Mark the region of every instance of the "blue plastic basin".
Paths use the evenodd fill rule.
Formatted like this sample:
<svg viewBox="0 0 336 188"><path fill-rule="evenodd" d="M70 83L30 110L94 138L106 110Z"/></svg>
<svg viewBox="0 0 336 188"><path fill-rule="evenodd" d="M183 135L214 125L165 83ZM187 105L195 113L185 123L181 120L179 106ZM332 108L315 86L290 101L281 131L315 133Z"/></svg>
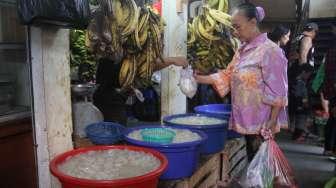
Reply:
<svg viewBox="0 0 336 188"><path fill-rule="evenodd" d="M216 117L222 118L224 117L229 119L231 115L231 105L229 104L210 104L206 105L196 106L194 109L195 113L205 114ZM228 130L228 131L227 135L228 139L238 138L242 136L242 135L232 130Z"/></svg>
<svg viewBox="0 0 336 188"><path fill-rule="evenodd" d="M207 135L200 131L192 130L194 132L199 134L203 139L191 142L181 143L175 143L165 144L153 143L142 141L136 140L128 137L127 135L132 132L138 130L149 128L170 128L164 126L158 125L160 126L140 126L132 128L129 128L124 131L124 140L129 143L133 145L150 148L154 149L162 153L167 157L168 161L168 167L160 178L161 179L169 180L182 178L189 177L196 171L197 165L199 161L201 144L207 139ZM184 129L182 128L175 128L178 129Z"/></svg>
<svg viewBox="0 0 336 188"><path fill-rule="evenodd" d="M95 123L88 125L85 129L85 131L87 136L94 144L101 145L108 145L113 144L121 140L122 138L122 132L123 132L125 128L121 125L116 123L110 122L97 122L99 123Z"/></svg>
<svg viewBox="0 0 336 188"><path fill-rule="evenodd" d="M194 109L195 113L198 113L205 114L222 118L225 117L229 118L231 114L231 105L229 104L210 104L206 105L196 106Z"/></svg>
<svg viewBox="0 0 336 188"><path fill-rule="evenodd" d="M210 154L218 152L224 149L225 143L226 142L228 129L227 130L228 125L227 120L226 118L222 118L211 116L204 114L196 114L191 113L187 114L180 114L176 115L168 116L163 119L164 124L168 126L187 128L187 129L194 130L203 131L206 135L207 133L208 139L202 144L201 149L201 153L204 154ZM191 116L201 116L217 118L223 120L225 120L225 123L210 125L194 125L178 124L171 122L173 119L183 117L188 117Z"/></svg>

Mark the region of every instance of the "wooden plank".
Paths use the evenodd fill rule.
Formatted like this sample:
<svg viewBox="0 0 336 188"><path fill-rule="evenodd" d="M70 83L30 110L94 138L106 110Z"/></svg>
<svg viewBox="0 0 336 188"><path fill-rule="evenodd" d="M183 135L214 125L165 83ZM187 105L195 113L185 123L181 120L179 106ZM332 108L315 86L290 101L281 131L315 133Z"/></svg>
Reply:
<svg viewBox="0 0 336 188"><path fill-rule="evenodd" d="M233 155L237 153L240 149L246 145L245 137L244 139L243 137L241 138L233 139L228 141L225 146L225 149L221 152L223 153L227 153L230 159Z"/></svg>
<svg viewBox="0 0 336 188"><path fill-rule="evenodd" d="M239 163L234 167L230 173L230 176L231 178L236 177L241 173L243 169L245 169L248 164L248 160L247 157L243 157L245 158L241 159L241 161L239 161Z"/></svg>
<svg viewBox="0 0 336 188"><path fill-rule="evenodd" d="M217 186L217 182L219 179L219 172L214 171L203 181L202 182L199 186L196 187L198 188L216 188Z"/></svg>
<svg viewBox="0 0 336 188"><path fill-rule="evenodd" d="M231 159L229 163L230 163L230 169L229 167L230 171L231 171L241 159L246 157L247 156L246 147L242 147L244 148L240 148L242 149L236 153Z"/></svg>
<svg viewBox="0 0 336 188"><path fill-rule="evenodd" d="M230 168L230 164L229 157L227 153L222 153L221 158L222 161L221 166L221 181L228 182L230 178L229 176Z"/></svg>
<svg viewBox="0 0 336 188"><path fill-rule="evenodd" d="M216 155L212 156L210 160L209 160L197 170L189 180L189 187L194 187L198 184L200 183L200 182L204 177L212 172L218 173L218 178L219 180L220 160L220 155L218 154L214 154Z"/></svg>

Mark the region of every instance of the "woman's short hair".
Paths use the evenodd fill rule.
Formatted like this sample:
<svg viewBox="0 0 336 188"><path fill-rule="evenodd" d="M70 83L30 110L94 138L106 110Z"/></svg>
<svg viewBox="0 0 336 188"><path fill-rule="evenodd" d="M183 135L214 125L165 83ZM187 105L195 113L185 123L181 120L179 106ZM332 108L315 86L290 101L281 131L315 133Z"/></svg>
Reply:
<svg viewBox="0 0 336 188"><path fill-rule="evenodd" d="M311 23L307 23L304 28L303 30L306 31L311 32L309 31L313 31L318 32L319 28L317 24L312 22Z"/></svg>
<svg viewBox="0 0 336 188"><path fill-rule="evenodd" d="M280 39L284 36L289 33L290 29L289 31L289 28L283 26L283 25L279 25L277 26L273 29L271 33L268 34L268 38L274 42L276 42L280 41Z"/></svg>

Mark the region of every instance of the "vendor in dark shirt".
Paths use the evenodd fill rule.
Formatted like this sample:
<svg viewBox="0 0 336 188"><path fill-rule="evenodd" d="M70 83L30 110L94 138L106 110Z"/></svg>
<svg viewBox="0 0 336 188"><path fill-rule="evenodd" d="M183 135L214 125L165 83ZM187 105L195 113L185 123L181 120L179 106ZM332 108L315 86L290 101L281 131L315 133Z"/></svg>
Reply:
<svg viewBox="0 0 336 188"><path fill-rule="evenodd" d="M109 59L103 58L99 60L98 68L96 74L96 83L99 85L93 97L94 105L102 112L104 117L104 121L112 121L120 123L124 125L127 123L126 108L126 101L128 97L128 94L122 93L119 90L120 86L119 81L119 73L121 68L121 64L115 63ZM153 71L157 71L162 69L171 65L182 66L186 66L188 63L185 58L181 57L167 57L169 58L164 58L164 62L158 61Z"/></svg>

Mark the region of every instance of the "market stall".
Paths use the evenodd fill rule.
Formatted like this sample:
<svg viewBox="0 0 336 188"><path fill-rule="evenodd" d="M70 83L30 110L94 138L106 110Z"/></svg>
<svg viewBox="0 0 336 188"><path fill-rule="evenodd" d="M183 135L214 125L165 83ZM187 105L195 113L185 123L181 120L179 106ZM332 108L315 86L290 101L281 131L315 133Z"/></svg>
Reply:
<svg viewBox="0 0 336 188"><path fill-rule="evenodd" d="M27 6L23 0L19 2L19 14L23 23L29 25L29 58L31 65L32 78L34 130L36 135L38 180L40 186L58 187L60 179L64 187L71 186L62 173L72 173L68 172L60 173L54 169L61 159L56 156L73 148L88 148L83 150L73 150L70 156L80 155L91 150L88 146L104 144L112 145L119 144L138 145L120 137L123 127L128 125L122 121L126 118L125 103L131 95L140 101L147 98L143 89L153 85L152 75L157 70L167 67L161 71L161 118L186 113L186 95L192 97L189 92L190 88L180 81L181 61L177 56L187 56L187 46L185 42L188 40L188 51L193 68L209 73L215 69L224 68L233 56L233 51L237 44L235 40L224 31L230 27L228 12L228 2L224 0L213 2L212 6L203 8L205 12L188 25L188 3L184 1L157 1L154 7L151 1L114 0L108 1L91 2L92 14L89 18L87 1L79 1L78 17L67 17L60 12L50 12ZM197 135L199 140L187 141L182 135L182 143L176 145L172 144L172 151L190 147L191 141L195 145L191 152L194 158L188 172L180 175L175 171L178 164L187 162L189 156L175 161L175 155L168 154L171 150L162 150L145 144L136 149L126 146L121 148L137 154L144 152L151 156L161 161L160 169L152 180L166 179L159 183L170 185L182 182L189 187L215 185L230 173L234 174L237 164L245 158L245 153L236 154L238 150L243 151L244 144L231 146L231 148L239 148L231 154L224 146L232 141L227 141L227 120L217 118L218 122L205 128L201 127L204 123L199 124L197 130L180 124L169 125L169 120L166 121L167 129L180 130L185 134ZM97 69L92 62L105 63L108 67L99 67L104 73L103 80L112 80L112 89L107 98L93 94L101 87L106 86L104 81L96 84L98 77L92 74ZM223 53L215 64L209 64L205 59L201 61L197 60L205 57L213 46L207 46L205 39L210 39L220 44L215 52ZM112 142L101 142L102 138L94 138L94 133L101 137L119 134ZM82 126L95 122L103 128L102 132ZM108 155L119 155L120 152L107 147ZM110 121L117 121L123 125L101 123L103 118ZM72 1L63 5L67 12L73 6ZM216 118L195 113L196 117L217 119ZM46 3L42 5L48 8L61 6ZM209 27L218 27L216 32L211 33ZM206 25L206 16L212 22L211 26ZM217 40L220 35L229 43L224 44L224 40ZM106 147L95 147L98 153ZM234 161L227 167L222 166L229 161ZM54 177L49 173L49 164L54 164L50 167ZM161 153L145 149L147 146ZM199 41L203 47L195 47ZM187 38L188 31L193 38ZM158 182L151 182L154 188ZM233 153L240 158L235 160ZM103 71L112 70L112 74ZM120 99L120 104L113 103ZM77 73L72 73L77 67ZM156 122L157 126L161 127L160 123ZM105 108L107 103L111 107ZM228 169L224 176L224 169ZM211 145L217 142L216 147ZM141 174L146 176L147 171ZM211 58L216 58L214 53ZM218 130L220 134L215 134Z"/></svg>
<svg viewBox="0 0 336 188"><path fill-rule="evenodd" d="M152 76L155 71L175 63L169 62L175 60L163 57L180 56L186 56L188 51L188 57L193 69L209 74L219 69L225 68L232 58L238 43L228 32L231 27L228 13L229 9L228 1L224 0L200 4L196 9L202 10L192 18L188 16L188 3L183 1L158 1L153 9L151 1L135 1L131 0L123 1L114 0L100 2L92 14L92 19L87 29L84 33L86 49L86 54L94 57L99 62L98 72L105 71L103 77L97 75L98 91L104 87L107 80L113 80L108 87L113 88L109 92L110 100L101 93L93 96L93 102L103 114L105 122L98 122L85 127L85 135L74 140L75 148L79 148L102 144L107 145L124 144L153 149L163 154L167 159L168 165L160 177L159 187L209 187L228 184L247 165L245 142L243 138L228 138L228 116L208 114L185 114L187 109L186 96L192 98L195 90L188 80L192 77L184 77L187 69L183 70L175 65L161 71L161 113L165 126L161 126L159 122L151 122L156 126L131 126L134 128L127 128L127 122L124 118L127 114L123 105L131 97L137 101L146 100L147 95L143 90L153 84ZM54 170L53 174L66 186L67 179ZM174 141L161 143L160 139L171 134ZM73 100L79 101L78 92L74 93L77 85L73 85ZM78 47L74 46L71 50L77 59L71 61L80 60L80 56L74 53ZM147 140L146 133L148 137L161 136L153 140ZM76 128L84 129L75 124L75 134L79 134ZM77 183L86 182L77 176ZM116 121L120 124L107 123L107 121ZM76 41L75 45L79 46L81 42ZM159 11L154 8L162 10L162 17ZM114 103L120 99L121 103ZM91 60L81 59L86 62ZM207 18L211 25L207 24ZM85 118L77 115L77 118ZM111 108L106 105L112 104ZM99 182L99 178L94 180ZM111 70L108 74L107 69Z"/></svg>

